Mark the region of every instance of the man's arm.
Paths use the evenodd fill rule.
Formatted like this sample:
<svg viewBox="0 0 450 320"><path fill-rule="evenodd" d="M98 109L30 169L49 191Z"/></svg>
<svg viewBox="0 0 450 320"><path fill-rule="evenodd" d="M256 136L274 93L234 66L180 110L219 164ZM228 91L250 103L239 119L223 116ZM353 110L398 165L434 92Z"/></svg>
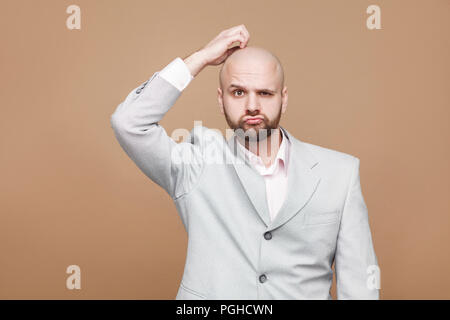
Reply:
<svg viewBox="0 0 450 320"><path fill-rule="evenodd" d="M379 290L376 288L379 284L378 264L376 255L374 251L368 217L368 211L363 197L360 183L359 166L360 160L355 157L350 185L343 211L339 230L335 260L335 266L337 285L337 299L379 299ZM374 277L378 277L374 282Z"/></svg>
<svg viewBox="0 0 450 320"><path fill-rule="evenodd" d="M125 152L141 170L148 177L167 191L172 197L176 196L175 180L171 173L171 155L176 142L168 136L164 128L157 123L159 122L180 96L182 91L192 79L187 74L188 70L181 59L177 58L161 71L154 73L152 77L141 86L132 91L117 108L111 117L111 126L119 143ZM201 169L201 165L198 160L196 165L192 165L188 170L191 178L195 177ZM191 151L194 158L200 159L200 151L197 146L191 145L186 151Z"/></svg>
<svg viewBox="0 0 450 320"><path fill-rule="evenodd" d="M166 132L159 122L173 105L189 83L205 66L221 64L237 48L228 48L233 42L240 42L240 47L245 47L249 39L248 33L242 24L222 32L203 48L183 60L178 57L160 72L155 72L151 78L142 85L131 92L121 104L117 107L110 120L111 126L120 145L127 154L148 177L167 191L172 198L176 198L188 192L195 182L202 169L202 152L199 146L188 142L183 142L182 148L178 148L177 151L183 152L182 159L194 159L188 164L171 161L172 152L177 144Z"/></svg>

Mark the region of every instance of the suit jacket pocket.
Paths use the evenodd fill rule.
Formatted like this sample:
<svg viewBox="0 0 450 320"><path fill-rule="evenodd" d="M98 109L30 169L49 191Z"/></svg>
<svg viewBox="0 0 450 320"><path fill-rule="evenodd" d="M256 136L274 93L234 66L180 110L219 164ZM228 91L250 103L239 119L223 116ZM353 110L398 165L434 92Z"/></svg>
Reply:
<svg viewBox="0 0 450 320"><path fill-rule="evenodd" d="M181 282L180 286L176 299L179 300L202 300L206 299L206 296L194 290L187 287Z"/></svg>
<svg viewBox="0 0 450 320"><path fill-rule="evenodd" d="M335 211L324 212L320 213L315 213L313 212L308 214L305 223L306 226L314 225L329 224L337 222L339 218L339 210L335 210Z"/></svg>

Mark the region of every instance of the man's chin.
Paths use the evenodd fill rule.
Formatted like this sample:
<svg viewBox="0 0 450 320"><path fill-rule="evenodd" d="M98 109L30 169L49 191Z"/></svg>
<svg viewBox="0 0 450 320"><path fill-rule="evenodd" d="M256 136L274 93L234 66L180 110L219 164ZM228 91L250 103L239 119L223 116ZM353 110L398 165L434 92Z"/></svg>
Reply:
<svg viewBox="0 0 450 320"><path fill-rule="evenodd" d="M248 124L244 124L240 127L237 129L239 129L247 134L249 134L254 135L259 133L263 130L267 128L266 127L264 123L259 123L261 124L253 124L255 125Z"/></svg>
<svg viewBox="0 0 450 320"><path fill-rule="evenodd" d="M253 131L252 130L257 132L261 130L261 129L265 129L267 128L265 124L265 123L262 122L258 124L246 124L246 122L243 126L243 130L246 132L249 131Z"/></svg>

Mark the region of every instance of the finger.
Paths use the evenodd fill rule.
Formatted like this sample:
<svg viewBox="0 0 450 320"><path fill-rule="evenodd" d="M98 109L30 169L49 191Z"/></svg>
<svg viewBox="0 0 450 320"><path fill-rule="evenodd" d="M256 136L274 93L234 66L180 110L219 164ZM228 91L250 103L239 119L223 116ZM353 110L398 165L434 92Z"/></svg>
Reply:
<svg viewBox="0 0 450 320"><path fill-rule="evenodd" d="M239 33L239 34L232 35L227 37L227 46L230 47L230 45L237 41L241 44L239 46L242 48L246 40L245 39L243 35Z"/></svg>
<svg viewBox="0 0 450 320"><path fill-rule="evenodd" d="M246 45L248 44L250 37L250 35L248 31L245 26L246 25L241 25L240 32L244 37L245 39L244 43L242 47L248 46Z"/></svg>
<svg viewBox="0 0 450 320"><path fill-rule="evenodd" d="M245 44L246 46L249 41L250 39L250 34L245 26L243 26L243 32L244 32L246 36L246 40Z"/></svg>
<svg viewBox="0 0 450 320"><path fill-rule="evenodd" d="M246 25L242 25L242 30L248 39L249 37L250 39L250 34L245 26Z"/></svg>
<svg viewBox="0 0 450 320"><path fill-rule="evenodd" d="M217 62L216 65L222 64L232 53L238 49L239 49L239 46L235 46L231 48L224 52L224 54L219 57L216 61Z"/></svg>
<svg viewBox="0 0 450 320"><path fill-rule="evenodd" d="M244 26L244 25L240 24L242 25L235 26L231 28L224 31L223 35L226 36L232 35L240 32Z"/></svg>
<svg viewBox="0 0 450 320"><path fill-rule="evenodd" d="M236 29L233 33L226 36L221 36L226 39L227 43L227 47L230 48L232 43L237 41L239 42L239 46L240 48L244 48L247 44L249 40L249 39L246 32L241 29Z"/></svg>
<svg viewBox="0 0 450 320"><path fill-rule="evenodd" d="M243 42L241 47L243 48L246 47L249 41L249 37L247 33L244 33L243 38L244 36L244 42Z"/></svg>
<svg viewBox="0 0 450 320"><path fill-rule="evenodd" d="M250 39L249 36L248 32L244 31L242 31L241 35L243 32L243 38L244 40L241 46L241 48L242 48L246 47Z"/></svg>
<svg viewBox="0 0 450 320"><path fill-rule="evenodd" d="M239 46L234 46L236 47L233 47L227 50L226 55L226 57L228 57L234 52L240 48Z"/></svg>
<svg viewBox="0 0 450 320"><path fill-rule="evenodd" d="M247 42L247 38L245 36L241 37L243 38L243 41L240 42L240 48L244 48L245 47Z"/></svg>
<svg viewBox="0 0 450 320"><path fill-rule="evenodd" d="M240 25L236 25L234 26L233 26L227 29L225 29L221 32L224 34L229 33L238 28Z"/></svg>
<svg viewBox="0 0 450 320"><path fill-rule="evenodd" d="M225 30L225 33L231 33L235 31L241 27L243 25L241 24L242 25L237 25Z"/></svg>

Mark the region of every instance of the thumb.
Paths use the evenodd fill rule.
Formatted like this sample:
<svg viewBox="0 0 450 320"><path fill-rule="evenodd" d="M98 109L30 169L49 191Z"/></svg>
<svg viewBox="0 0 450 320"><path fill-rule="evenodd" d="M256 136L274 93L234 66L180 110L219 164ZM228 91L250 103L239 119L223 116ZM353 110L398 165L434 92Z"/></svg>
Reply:
<svg viewBox="0 0 450 320"><path fill-rule="evenodd" d="M239 49L241 48L238 46L234 46L236 47L233 47L227 50L226 53L226 57L228 57L234 52Z"/></svg>

